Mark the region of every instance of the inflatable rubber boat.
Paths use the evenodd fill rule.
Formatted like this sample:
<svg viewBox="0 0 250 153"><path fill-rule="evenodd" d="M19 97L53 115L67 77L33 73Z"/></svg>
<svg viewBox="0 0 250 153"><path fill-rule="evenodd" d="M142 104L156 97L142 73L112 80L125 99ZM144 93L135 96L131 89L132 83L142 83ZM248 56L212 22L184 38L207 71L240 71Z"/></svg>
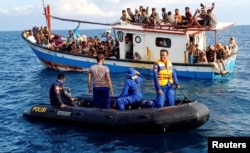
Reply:
<svg viewBox="0 0 250 153"><path fill-rule="evenodd" d="M90 126L96 128L109 129L121 131L144 131L151 132L155 131L162 132L166 132L195 129L199 127L207 122L209 118L210 112L208 108L205 105L198 102L187 99L180 100L176 100L176 106L171 106L159 108L151 108L153 101L143 101L139 104L126 106L126 110L121 111L113 109L114 108L108 109L92 108L92 96L88 95L81 95L77 97L78 101L77 100L78 107L73 107L61 108L53 107L48 103L34 105L29 109L23 112L23 115L28 118L37 120L42 119L47 121L48 120L58 121L64 123L68 122L75 123L78 125ZM111 100L111 104L113 104L116 98L112 96Z"/></svg>

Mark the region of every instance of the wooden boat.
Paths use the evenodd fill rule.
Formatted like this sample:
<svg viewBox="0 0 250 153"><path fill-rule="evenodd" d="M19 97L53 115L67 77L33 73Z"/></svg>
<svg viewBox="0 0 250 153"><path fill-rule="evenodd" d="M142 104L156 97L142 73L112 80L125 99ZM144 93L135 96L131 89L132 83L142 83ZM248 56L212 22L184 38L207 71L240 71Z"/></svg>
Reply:
<svg viewBox="0 0 250 153"><path fill-rule="evenodd" d="M78 100L79 107L56 108L48 104L38 104L33 106L28 110L23 113L24 116L31 119L40 120L38 119L47 120L51 120L55 121L64 122L77 123L78 126L81 125L89 127L119 131L140 132L169 132L187 130L194 129L199 127L207 122L210 114L209 109L205 105L198 102L185 99L176 101L176 105L157 109L158 108L147 108L147 106L151 106L152 101L144 101L137 105L127 106L127 109L122 111L113 109L104 109L92 108L92 96L86 95L77 96ZM113 97L111 99L111 104L117 98Z"/></svg>
<svg viewBox="0 0 250 153"><path fill-rule="evenodd" d="M201 79L209 79L222 78L226 73L224 72L233 72L235 66L237 54L236 52L232 54L224 60L226 71L221 70L216 62L207 64L191 63L188 62L188 56L187 45L192 40L199 45L199 49L203 51L208 47L207 42L207 38L206 31L214 32L214 37L210 37L210 41L215 43L209 45L215 45L217 42L217 36L219 31L226 29L234 25L232 22L226 23L218 23L215 28L209 28L202 27L202 28L183 26L173 26L163 23L154 28L146 28L144 24L129 23L121 21L115 23L109 24L68 19L53 16L49 14L46 14L47 21L50 23L51 18L69 22L76 22L88 24L97 24L111 27L119 43L119 48L118 50L119 54L116 59L106 57L105 63L109 68L111 72L125 72L129 67L133 67L140 71L141 73L148 74L152 72L152 65L159 57L159 51L166 48L169 52L169 58L173 64L178 76L181 77ZM44 66L50 68L62 71L87 71L90 66L96 63L95 57L91 56L60 51L51 50L29 39L24 30L22 37L32 50ZM126 46L125 37L130 37L132 42L131 51L134 55L136 53L140 55L141 59L139 60L130 59L126 58L126 52L125 50ZM160 46L157 44L161 40L166 45ZM65 41L65 37L61 36ZM49 24L48 27L52 27ZM49 10L45 12L50 12Z"/></svg>

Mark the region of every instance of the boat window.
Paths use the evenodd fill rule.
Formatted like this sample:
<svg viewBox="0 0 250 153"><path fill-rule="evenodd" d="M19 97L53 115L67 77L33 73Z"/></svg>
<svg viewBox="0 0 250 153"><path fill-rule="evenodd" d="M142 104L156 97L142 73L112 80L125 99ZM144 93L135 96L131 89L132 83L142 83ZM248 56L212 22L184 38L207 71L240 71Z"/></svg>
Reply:
<svg viewBox="0 0 250 153"><path fill-rule="evenodd" d="M117 33L118 39L121 43L123 40L123 32L122 31L118 31Z"/></svg>
<svg viewBox="0 0 250 153"><path fill-rule="evenodd" d="M135 42L138 43L142 42L141 41L141 37L140 36L136 36L135 38Z"/></svg>
<svg viewBox="0 0 250 153"><path fill-rule="evenodd" d="M163 47L170 48L171 46L171 39L167 38L163 38L157 37L155 43L157 47Z"/></svg>

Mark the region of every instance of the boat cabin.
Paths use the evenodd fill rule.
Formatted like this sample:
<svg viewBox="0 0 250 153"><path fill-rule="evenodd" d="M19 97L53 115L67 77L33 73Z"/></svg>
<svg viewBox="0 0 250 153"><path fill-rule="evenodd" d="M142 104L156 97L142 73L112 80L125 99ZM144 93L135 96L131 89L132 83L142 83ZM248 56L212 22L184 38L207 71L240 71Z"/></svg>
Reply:
<svg viewBox="0 0 250 153"><path fill-rule="evenodd" d="M187 57L188 57L186 50L187 46L191 41L199 45L200 50L206 50L206 35L204 31L200 30L188 30L187 28L179 29L172 29L172 27L163 27L156 29L151 29L142 27L144 26L130 24L122 21L119 25L113 26L114 31L115 29L116 38L119 42L119 53L120 59L132 59L137 52L141 58L141 60L146 61L156 61L159 57L159 53L161 49L167 49L169 52L169 58L172 62L177 63L188 63Z"/></svg>

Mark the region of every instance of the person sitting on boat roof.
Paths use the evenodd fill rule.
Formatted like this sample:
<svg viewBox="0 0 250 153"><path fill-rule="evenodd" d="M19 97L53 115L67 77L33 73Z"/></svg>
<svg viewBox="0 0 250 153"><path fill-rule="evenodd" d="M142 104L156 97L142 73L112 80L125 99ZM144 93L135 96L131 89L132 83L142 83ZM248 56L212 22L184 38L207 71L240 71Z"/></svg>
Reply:
<svg viewBox="0 0 250 153"><path fill-rule="evenodd" d="M197 16L197 20L200 25L203 26L205 25L205 22L207 14L207 9L209 9L213 10L214 6L213 7L214 3L213 2L211 7L207 7L202 3L200 4L201 8L199 10L197 7L194 17Z"/></svg>
<svg viewBox="0 0 250 153"><path fill-rule="evenodd" d="M148 19L148 27L153 26L153 28L157 28L155 27L160 24L160 19L159 15L156 11L156 8L152 8L152 12Z"/></svg>
<svg viewBox="0 0 250 153"><path fill-rule="evenodd" d="M178 7L177 9L176 7L174 16L175 18L175 24L178 25L182 25L182 15L180 13Z"/></svg>
<svg viewBox="0 0 250 153"><path fill-rule="evenodd" d="M77 45L79 41L80 41L81 37L78 31L80 26L80 22L79 22L76 28L72 30L69 30L69 35L67 39L67 42L70 43L74 41Z"/></svg>
<svg viewBox="0 0 250 153"><path fill-rule="evenodd" d="M64 108L68 106L76 106L72 103L77 99L72 97L65 93L63 84L65 83L66 79L65 75L63 73L59 73L57 77L57 80L51 85L49 93L50 97L50 101L51 105L55 107L59 107Z"/></svg>
<svg viewBox="0 0 250 153"><path fill-rule="evenodd" d="M144 23L144 24L148 23L148 16L146 12L146 9L142 9L142 13L139 23Z"/></svg>
<svg viewBox="0 0 250 153"><path fill-rule="evenodd" d="M206 15L206 17L204 21L204 25L208 27L206 28L215 28L217 24L217 18L216 17L212 12L215 6L213 5L215 5L213 2L211 9L208 9Z"/></svg>
<svg viewBox="0 0 250 153"><path fill-rule="evenodd" d="M144 9L143 6L139 6L139 12L142 16L142 10ZM145 11L146 11L146 10L145 9Z"/></svg>
<svg viewBox="0 0 250 153"><path fill-rule="evenodd" d="M126 74L128 76L126 80L123 88L121 93L118 97L117 101L116 102L116 106L118 110L124 110L126 105L138 103L142 100L141 86L145 79L140 73L133 68L129 68Z"/></svg>
<svg viewBox="0 0 250 153"><path fill-rule="evenodd" d="M126 10L122 10L122 16L120 18L121 20L129 23L132 21L131 17L127 14Z"/></svg>
<svg viewBox="0 0 250 153"><path fill-rule="evenodd" d="M134 19L133 21L134 17L134 14L131 10L131 8L127 8L127 12L131 19L131 22L134 22Z"/></svg>
<svg viewBox="0 0 250 153"><path fill-rule="evenodd" d="M199 27L201 27L198 21L196 16L197 12L195 12L194 17L192 14L189 7L185 7L185 16L184 20L186 20L188 26L197 25Z"/></svg>
<svg viewBox="0 0 250 153"><path fill-rule="evenodd" d="M135 9L135 13L133 17L133 21L136 23L140 23L141 19L141 15L138 9Z"/></svg>
<svg viewBox="0 0 250 153"><path fill-rule="evenodd" d="M213 14L212 13L210 9L206 11L208 12L207 13L205 22L205 26L207 26L207 28L215 28L217 24L217 19L215 15Z"/></svg>
<svg viewBox="0 0 250 153"><path fill-rule="evenodd" d="M154 84L156 91L157 95L156 98L155 107L158 108L165 106L164 104L164 100L166 96L166 106L173 106L175 103L175 94L173 90L173 88L174 84L176 88L180 88L180 87L176 73L176 71L172 68L172 64L170 60L168 60L168 52L166 49L162 49L160 52L160 59L155 62L153 68L153 76Z"/></svg>
<svg viewBox="0 0 250 153"><path fill-rule="evenodd" d="M171 11L169 11L167 16L166 19L165 23L175 24L175 18Z"/></svg>
<svg viewBox="0 0 250 153"><path fill-rule="evenodd" d="M168 14L169 13L167 13L165 8L162 8L162 20L165 24L167 19Z"/></svg>

